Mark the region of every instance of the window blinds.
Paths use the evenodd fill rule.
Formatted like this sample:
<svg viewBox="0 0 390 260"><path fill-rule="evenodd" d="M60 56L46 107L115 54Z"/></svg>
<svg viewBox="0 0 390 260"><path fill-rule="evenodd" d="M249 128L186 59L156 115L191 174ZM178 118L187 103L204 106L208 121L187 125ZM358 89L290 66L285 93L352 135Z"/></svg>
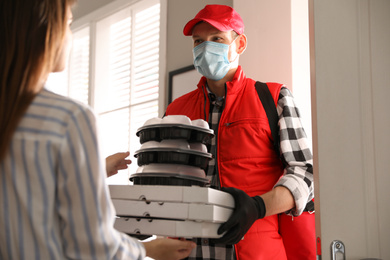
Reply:
<svg viewBox="0 0 390 260"><path fill-rule="evenodd" d="M69 72L68 95L73 98L87 104L89 103L89 50L90 42L89 33L89 26L85 28L74 33L73 39L73 45L70 58L69 65Z"/></svg>
<svg viewBox="0 0 390 260"><path fill-rule="evenodd" d="M144 121L150 118L158 115L159 60L159 47L160 5L156 4L147 8L125 11L115 15L115 23L112 19L108 19L111 23L109 31L109 48L105 49L108 53L109 59L108 63L109 81L103 88L109 86L107 90L99 93L104 93L104 98L105 102L97 102L96 107L100 113L102 134L105 144L107 155L117 152L130 150L132 157L135 151L140 148L139 139L136 135L136 130L143 125ZM135 173L137 166L136 161L133 156L133 163L129 168L129 173Z"/></svg>
<svg viewBox="0 0 390 260"><path fill-rule="evenodd" d="M99 133L103 149L103 156L107 156L117 152L130 151L130 156L133 161L128 172L111 177L111 183L122 183L127 182L129 174L135 172L138 166L134 157L134 153L140 146L136 131L147 119L158 116L159 70L160 1L142 1L134 5L126 7L108 16L95 20L91 20L89 25L73 32L74 38L68 73L68 95L73 98L92 106L99 116Z"/></svg>

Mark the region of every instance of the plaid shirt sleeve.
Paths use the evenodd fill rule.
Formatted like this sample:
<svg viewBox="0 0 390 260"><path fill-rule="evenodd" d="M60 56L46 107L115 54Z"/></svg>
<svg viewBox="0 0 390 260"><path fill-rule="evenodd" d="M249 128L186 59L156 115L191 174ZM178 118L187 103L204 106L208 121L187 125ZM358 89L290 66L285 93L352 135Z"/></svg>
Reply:
<svg viewBox="0 0 390 260"><path fill-rule="evenodd" d="M299 216L303 211L307 203L314 197L313 170L313 160L312 155L306 134L301 123L299 111L294 101L292 94L287 88L283 87L280 92L277 108L279 118L280 138L280 147L281 157L285 165L285 173L275 186L283 186L290 190L295 200L295 208L285 213L295 216Z"/></svg>

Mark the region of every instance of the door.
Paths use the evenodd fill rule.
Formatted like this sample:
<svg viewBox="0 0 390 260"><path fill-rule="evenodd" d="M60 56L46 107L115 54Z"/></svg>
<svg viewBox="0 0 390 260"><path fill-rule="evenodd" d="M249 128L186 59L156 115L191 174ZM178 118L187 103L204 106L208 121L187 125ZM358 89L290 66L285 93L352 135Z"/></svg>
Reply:
<svg viewBox="0 0 390 260"><path fill-rule="evenodd" d="M390 0L333 0L321 1L309 0L312 104L314 170L316 201L316 231L321 243L322 259L331 259L331 243L336 239L344 244L346 259L363 259L367 258L390 259L390 157L390 115L389 111L390 97ZM336 259L343 259L341 252L337 252Z"/></svg>

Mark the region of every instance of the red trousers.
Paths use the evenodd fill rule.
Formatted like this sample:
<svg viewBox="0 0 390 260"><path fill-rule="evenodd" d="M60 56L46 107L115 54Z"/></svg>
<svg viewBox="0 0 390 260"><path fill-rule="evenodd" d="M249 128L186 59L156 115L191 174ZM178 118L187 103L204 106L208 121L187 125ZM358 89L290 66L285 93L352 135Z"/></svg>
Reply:
<svg viewBox="0 0 390 260"><path fill-rule="evenodd" d="M284 214L279 214L279 232L282 237L287 257L288 260L316 260L316 245L315 222L315 213L303 212L300 216L294 217Z"/></svg>
<svg viewBox="0 0 390 260"><path fill-rule="evenodd" d="M249 231L245 234L244 239L235 245L237 260L316 260L316 246L315 223L315 215L304 211L299 217L294 217L284 214L270 216L260 220L256 221Z"/></svg>

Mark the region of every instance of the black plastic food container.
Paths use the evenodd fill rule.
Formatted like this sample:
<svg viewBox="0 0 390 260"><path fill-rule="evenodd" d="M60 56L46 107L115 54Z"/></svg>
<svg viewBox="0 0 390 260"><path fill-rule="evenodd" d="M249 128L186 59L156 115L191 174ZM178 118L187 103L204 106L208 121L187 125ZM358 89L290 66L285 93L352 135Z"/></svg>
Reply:
<svg viewBox="0 0 390 260"><path fill-rule="evenodd" d="M156 174L150 173L140 173L138 174L134 174L129 178L133 183L135 185L160 185L183 186L197 186L204 187L208 184L208 180L206 179L189 176L171 174L173 175L157 173Z"/></svg>
<svg viewBox="0 0 390 260"><path fill-rule="evenodd" d="M138 166L146 165L153 163L180 164L192 166L199 167L206 170L209 161L212 157L211 153L206 153L198 151L187 149L165 148L148 148L146 149L141 149L135 152L134 156L137 158L137 162Z"/></svg>
<svg viewBox="0 0 390 260"><path fill-rule="evenodd" d="M140 143L142 144L149 141L160 141L166 139L183 139L189 142L199 142L207 145L211 143L211 139L213 138L214 134L213 130L195 126L188 125L174 124L159 124L157 125L150 125L142 127L138 129L136 135L140 137Z"/></svg>

